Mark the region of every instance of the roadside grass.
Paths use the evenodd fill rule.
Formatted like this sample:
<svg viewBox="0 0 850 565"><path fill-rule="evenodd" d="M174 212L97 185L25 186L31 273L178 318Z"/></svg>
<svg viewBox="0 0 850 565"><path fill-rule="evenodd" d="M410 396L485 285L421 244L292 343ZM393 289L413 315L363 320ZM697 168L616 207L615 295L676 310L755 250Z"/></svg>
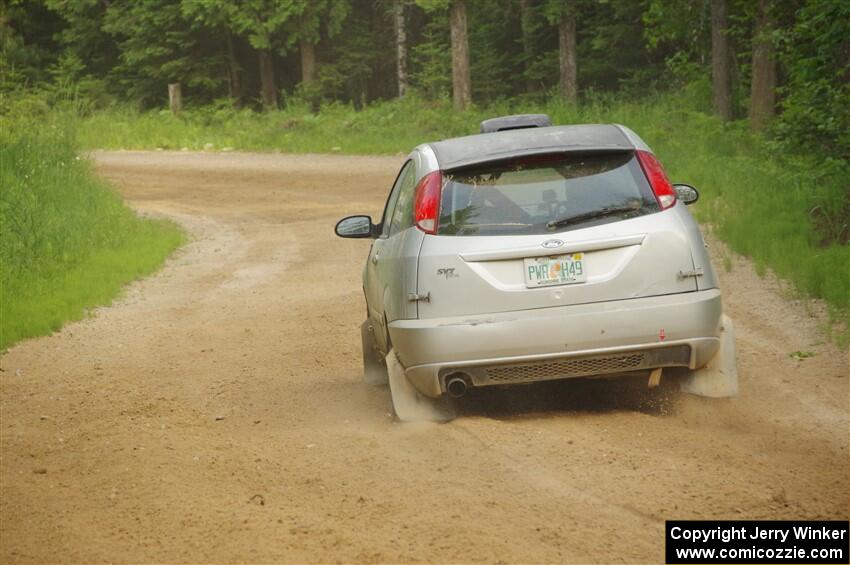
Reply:
<svg viewBox="0 0 850 565"><path fill-rule="evenodd" d="M644 138L660 157L673 181L694 183L701 191L701 201L693 207L696 215L736 252L752 259L761 274L768 268L789 281L804 295L826 300L832 320L841 326L836 337L841 344L850 343L850 248L847 244L850 198L850 165L844 161L790 154L762 136L750 132L744 122L723 123L708 114L706 97L691 89L675 95L668 94L638 101L597 97L579 107L553 101L513 100L461 113L452 111L449 101L426 101L414 96L376 104L358 111L348 105L334 104L324 106L318 114L310 113L308 106L294 102L279 112L261 113L219 105L187 110L177 118L164 111L141 113L119 108L97 112L79 121L80 139L83 147L113 149L225 149L263 151L373 154L406 152L422 142L476 132L480 120L498 115L525 112L547 112L555 123L612 122L627 125Z"/></svg>
<svg viewBox="0 0 850 565"><path fill-rule="evenodd" d="M0 119L0 351L22 339L46 334L59 329L65 322L82 318L90 308L110 302L125 283L154 271L183 240L183 232L169 222L138 217L105 182L95 177L89 162L78 155L70 126L62 120L34 121L19 116Z"/></svg>

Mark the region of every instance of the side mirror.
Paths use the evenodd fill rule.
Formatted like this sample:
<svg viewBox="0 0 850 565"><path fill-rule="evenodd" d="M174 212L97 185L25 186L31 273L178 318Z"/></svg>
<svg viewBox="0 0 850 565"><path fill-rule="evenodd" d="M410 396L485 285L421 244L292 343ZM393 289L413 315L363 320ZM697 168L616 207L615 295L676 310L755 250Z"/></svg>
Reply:
<svg viewBox="0 0 850 565"><path fill-rule="evenodd" d="M673 185L677 198L685 204L688 205L695 203L699 198L699 192L694 186L686 184L675 184Z"/></svg>
<svg viewBox="0 0 850 565"><path fill-rule="evenodd" d="M335 232L337 236L345 238L367 238L372 237L375 232L375 227L372 223L370 216L362 215L355 215L344 218L337 223L335 227Z"/></svg>

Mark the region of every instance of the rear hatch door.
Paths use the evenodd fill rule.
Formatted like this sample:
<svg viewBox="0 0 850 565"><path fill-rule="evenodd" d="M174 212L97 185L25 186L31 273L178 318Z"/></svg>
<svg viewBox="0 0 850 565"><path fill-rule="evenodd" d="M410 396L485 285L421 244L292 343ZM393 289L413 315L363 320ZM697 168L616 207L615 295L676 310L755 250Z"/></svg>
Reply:
<svg viewBox="0 0 850 565"><path fill-rule="evenodd" d="M574 153L499 162L445 174L437 234L425 236L420 253L417 293L430 299L419 304L419 318L480 315L490 313L601 302L692 291L697 290L694 278L681 275L694 269L688 238L672 209L662 211L633 151L620 151L612 153Z"/></svg>

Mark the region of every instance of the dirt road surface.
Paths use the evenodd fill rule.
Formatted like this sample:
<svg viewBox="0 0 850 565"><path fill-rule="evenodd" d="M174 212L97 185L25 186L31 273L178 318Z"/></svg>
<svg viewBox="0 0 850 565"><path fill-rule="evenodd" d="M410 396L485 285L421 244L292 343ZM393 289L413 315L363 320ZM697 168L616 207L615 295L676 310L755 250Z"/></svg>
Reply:
<svg viewBox="0 0 850 565"><path fill-rule="evenodd" d="M170 217L187 228L192 240L154 276L132 284L118 301L52 336L23 342L1 356L0 562L34 562L662 562L664 519L849 518L848 353L827 342L803 305L787 298L773 280L757 278L748 262L735 258L728 273L720 265L726 310L737 322L741 394L737 399L713 401L682 395L669 387L654 396L642 393L643 385L575 382L478 395L462 405L462 416L449 424L398 424L390 417L387 390L362 384L358 326L365 312L359 280L369 241L336 239L332 232L335 220L349 212L378 214L402 158L122 152L95 154L97 167L138 211ZM797 350L815 353L802 361L788 356Z"/></svg>

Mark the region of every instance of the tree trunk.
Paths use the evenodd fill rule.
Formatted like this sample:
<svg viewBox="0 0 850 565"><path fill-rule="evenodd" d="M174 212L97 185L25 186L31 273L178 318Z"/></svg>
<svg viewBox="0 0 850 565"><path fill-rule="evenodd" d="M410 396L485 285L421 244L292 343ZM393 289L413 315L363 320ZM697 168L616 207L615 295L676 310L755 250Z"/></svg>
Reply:
<svg viewBox="0 0 850 565"><path fill-rule="evenodd" d="M263 105L266 109L278 109L277 90L275 83L273 57L271 51L267 50L258 50L258 56L259 70L261 82L261 97Z"/></svg>
<svg viewBox="0 0 850 565"><path fill-rule="evenodd" d="M393 13L396 38L397 72L398 96L401 97L405 95L408 87L407 64L407 57L405 7L406 0L394 0Z"/></svg>
<svg viewBox="0 0 850 565"><path fill-rule="evenodd" d="M315 83L316 75L316 55L315 44L307 39L303 38L300 41L301 66L302 70L302 84L305 86L311 86Z"/></svg>
<svg viewBox="0 0 850 565"><path fill-rule="evenodd" d="M574 13L563 14L558 26L559 48L560 83L560 90L563 97L569 102L574 103L577 101L577 78L576 55L576 22Z"/></svg>
<svg viewBox="0 0 850 565"><path fill-rule="evenodd" d="M228 92L230 97L233 101L235 107L241 107L243 94L242 92L241 71L236 54L231 31L226 31L226 38L228 58Z"/></svg>
<svg viewBox="0 0 850 565"><path fill-rule="evenodd" d="M775 98L776 70L775 49L770 34L773 24L769 10L770 6L769 0L758 0L753 40L751 96L749 114L752 129L758 131L763 130L775 113Z"/></svg>
<svg viewBox="0 0 850 565"><path fill-rule="evenodd" d="M727 121L732 119L732 106L729 45L727 35L727 19L726 0L711 0L712 68L713 98L714 111L722 119Z"/></svg>
<svg viewBox="0 0 850 565"><path fill-rule="evenodd" d="M471 86L469 62L469 53L467 31L467 22L465 0L452 0L450 16L452 59L453 101L456 110L461 111L467 110L471 102Z"/></svg>
<svg viewBox="0 0 850 565"><path fill-rule="evenodd" d="M182 97L181 84L179 83L172 83L168 84L169 107L173 115L178 115L182 110Z"/></svg>
<svg viewBox="0 0 850 565"><path fill-rule="evenodd" d="M531 5L532 0L521 0L520 5L520 12L522 36L522 41L525 75L526 91L530 93L537 91L539 85L529 77L530 68L533 62L534 55L533 34L534 28L533 11Z"/></svg>

